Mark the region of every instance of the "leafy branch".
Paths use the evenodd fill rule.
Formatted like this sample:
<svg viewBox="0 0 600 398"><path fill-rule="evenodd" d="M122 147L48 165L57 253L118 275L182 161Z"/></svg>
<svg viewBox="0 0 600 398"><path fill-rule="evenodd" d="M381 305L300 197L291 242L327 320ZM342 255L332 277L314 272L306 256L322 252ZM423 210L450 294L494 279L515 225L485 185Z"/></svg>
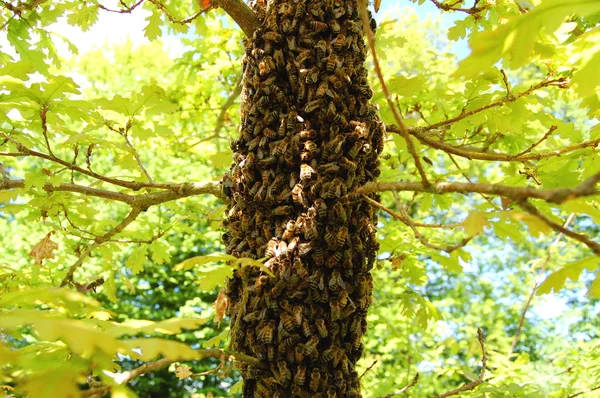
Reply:
<svg viewBox="0 0 600 398"><path fill-rule="evenodd" d="M195 359L204 359L208 358L236 360L257 368L265 368L266 365L256 358L247 355L242 353L234 352L229 350L213 349L205 349L201 350L197 350L198 357ZM146 363L132 370L113 375L113 378L118 384L123 385L132 381L136 378L144 374L155 371L179 361L177 359L169 358L163 358L153 362ZM112 387L108 384L83 391L81 397L90 398L101 397L110 392Z"/></svg>
<svg viewBox="0 0 600 398"><path fill-rule="evenodd" d="M533 205L526 199L518 201L519 206L521 207L529 213L542 221L555 231L563 234L584 244L598 256L600 256L600 244L596 243L585 234L573 231L553 221L543 214ZM599 172L598 176L600 176Z"/></svg>
<svg viewBox="0 0 600 398"><path fill-rule="evenodd" d="M460 4L463 1L459 0L451 4L444 3L437 0L431 0L432 3L439 9L443 11L458 12L463 12L472 15L478 14L485 10L490 5L485 4L481 6L478 6L480 0L475 0L474 5L470 8L461 8L456 5Z"/></svg>
<svg viewBox="0 0 600 398"><path fill-rule="evenodd" d="M479 327L477 331L479 344L482 352L482 368L478 378L469 383L465 384L458 388L439 395L435 398L446 398L452 396L457 395L462 392L467 391L473 390L482 383L487 365L487 357L485 349L483 333L482 329Z"/></svg>
<svg viewBox="0 0 600 398"><path fill-rule="evenodd" d="M384 211L391 215L394 218L400 221L406 225L412 230L415 237L425 246L435 250L443 251L450 253L453 251L465 246L473 237L464 238L460 243L450 246L440 246L432 243L418 230L417 226L408 215L404 207L399 204L400 214L386 207L380 203L372 199L365 195L363 195L363 199L371 205Z"/></svg>

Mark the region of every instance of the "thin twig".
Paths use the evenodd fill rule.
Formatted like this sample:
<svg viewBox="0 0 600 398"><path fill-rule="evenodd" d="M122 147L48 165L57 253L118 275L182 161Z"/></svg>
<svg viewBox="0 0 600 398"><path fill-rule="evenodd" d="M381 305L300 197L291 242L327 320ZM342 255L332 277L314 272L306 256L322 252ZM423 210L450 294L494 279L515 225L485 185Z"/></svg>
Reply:
<svg viewBox="0 0 600 398"><path fill-rule="evenodd" d="M464 148L453 146L434 138L431 134L424 133L413 127L409 132L424 144L436 149L462 157L473 160L479 160L509 162L520 162L545 159L555 157L559 157L568 153L587 148L594 148L600 145L600 137L582 142L578 144L569 145L564 147L539 153L530 153L520 156L499 152L489 152L484 148ZM401 133L397 126L389 125L386 128L388 132L397 133Z"/></svg>
<svg viewBox="0 0 600 398"><path fill-rule="evenodd" d="M528 148L515 156L517 158L522 156L530 152L536 147L539 145L550 136L553 132L557 130L557 126L554 125L550 127L550 128L543 137L533 144Z"/></svg>
<svg viewBox="0 0 600 398"><path fill-rule="evenodd" d="M567 398L572 398L598 390L600 390L600 385L597 386L590 389L573 394L566 397Z"/></svg>
<svg viewBox="0 0 600 398"><path fill-rule="evenodd" d="M445 126L450 125L465 118L476 114L491 108L498 107L510 102L513 102L538 90L545 87L556 86L562 88L567 88L568 79L563 77L555 79L545 79L539 83L520 93L508 96L479 108L477 108L467 112L462 112L458 116L424 127L415 128L422 132L433 130Z"/></svg>
<svg viewBox="0 0 600 398"><path fill-rule="evenodd" d="M519 323L512 342L508 357L511 357L519 341L520 335L523 327L526 314L530 306L536 291L540 284L540 282L536 281L527 299L520 316ZM543 273L546 266L550 260L551 256L551 251L549 250L559 242L563 234L559 232L556 237L547 249L547 254L541 269L539 273ZM567 228L568 226L575 217L575 213L571 213L563 225L564 228Z"/></svg>
<svg viewBox="0 0 600 398"><path fill-rule="evenodd" d="M393 101L383 75L380 65L374 42L374 34L370 27L369 18L367 12L367 7L366 0L360 0L359 5L361 18L373 60L374 67L387 102L392 112L395 121L400 127L400 131L407 144L407 148L412 156L424 186L429 186L430 184L414 145L410 137L407 126L405 125L399 112Z"/></svg>
<svg viewBox="0 0 600 398"><path fill-rule="evenodd" d="M68 269L67 273L61 282L60 287L64 287L68 284L73 282L74 273L83 263L93 250L110 240L114 236L121 232L138 217L142 210L143 209L133 207L127 217L124 219L117 225L104 234L95 238L92 243L82 252L76 262Z"/></svg>
<svg viewBox="0 0 600 398"><path fill-rule="evenodd" d="M118 384L123 385L146 373L155 371L178 361L178 359L168 358L163 358L154 362L146 363L132 370L112 375L112 377ZM233 352L228 350L214 349L204 349L196 351L199 355L197 359L214 358L223 359L224 357L241 361L257 368L264 369L267 365L256 358L241 353ZM89 390L83 391L81 397L89 398L104 395L98 395L101 391L104 394L110 392L111 386L101 386L103 387L93 388Z"/></svg>
<svg viewBox="0 0 600 398"><path fill-rule="evenodd" d="M420 232L408 215L402 206L400 206L401 215L365 195L363 195L363 199L372 205L384 211L405 224L410 228L417 239L425 246L435 250L444 251L448 253L463 247L473 238L472 236L464 239L459 243L455 245L444 247L432 243L423 235Z"/></svg>
<svg viewBox="0 0 600 398"><path fill-rule="evenodd" d="M394 396L399 395L404 393L410 388L417 384L419 379L419 373L416 373L411 383L410 383L401 389L395 392L379 397L382 398L390 398Z"/></svg>
<svg viewBox="0 0 600 398"><path fill-rule="evenodd" d="M482 354L482 368L478 378L477 379L458 388L439 395L435 398L446 398L452 396L457 395L462 392L467 391L473 390L482 383L484 378L485 372L487 365L487 357L485 349L483 333L482 329L479 327L477 331L478 335L478 340L481 348Z"/></svg>
<svg viewBox="0 0 600 398"><path fill-rule="evenodd" d="M222 199L223 197L219 181L206 181L208 182L186 183L180 183L156 184L164 190L152 193L135 195L101 189L70 183L65 183L55 186L50 183L46 183L43 188L47 193L58 192L68 192L79 193L85 195L123 202L144 209L167 202L187 197L204 194L209 194ZM14 189L22 188L26 185L24 180L0 180L0 191ZM168 185L168 189L162 188Z"/></svg>
<svg viewBox="0 0 600 398"><path fill-rule="evenodd" d="M529 213L542 221L554 230L561 233L586 245L592 252L598 256L600 256L600 244L592 240L585 234L576 232L568 229L553 221L544 215L533 205L526 199L518 200L518 205Z"/></svg>
<svg viewBox="0 0 600 398"><path fill-rule="evenodd" d="M365 370L360 376L359 379L362 379L363 376L375 366L378 362L376 359L370 366L366 369Z"/></svg>

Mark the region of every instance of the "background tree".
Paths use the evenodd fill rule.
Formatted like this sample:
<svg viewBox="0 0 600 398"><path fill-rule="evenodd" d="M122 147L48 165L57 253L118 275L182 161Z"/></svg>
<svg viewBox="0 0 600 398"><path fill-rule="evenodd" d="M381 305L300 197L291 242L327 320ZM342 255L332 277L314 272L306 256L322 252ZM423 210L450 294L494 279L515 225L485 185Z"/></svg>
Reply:
<svg viewBox="0 0 600 398"><path fill-rule="evenodd" d="M471 80L449 79L454 62L439 36L419 34L412 20L380 23L376 41L383 80L374 79L375 99L390 133L379 181L400 183L363 188L363 192L384 189L409 190L381 195L385 209L379 224L380 262L374 271L375 291L363 370L379 360L361 379L365 395L377 396L398 390L419 370L421 382L407 390L416 396L443 393L476 379L480 350L474 327L482 326L487 333L488 369L484 383L472 394L568 396L596 388L597 358L597 325L585 321L596 312L593 299L598 285L592 273L599 261L586 250L596 250L597 201L590 197L599 174L592 150L597 146L597 77L594 73L597 10L591 2L547 1L530 5L500 2L472 4L433 3L444 11L465 14L448 33L451 39L470 34L473 52L458 69ZM190 40L191 49L167 73L143 74L134 87L115 80L128 74L103 70L97 59L82 68L97 91L82 90L47 61L59 61L48 26L61 15L85 28L95 21L99 5L93 3L6 3L4 31L12 48L4 58L3 75L3 237L2 316L2 354L4 382L38 397L59 390L76 396L78 384L91 383L95 394L125 391L124 383L176 360L223 355L220 351L190 349L148 336L196 328L213 314L179 311L180 319L156 323L108 322L99 304L73 292L51 289L62 282L90 296L101 275L106 282L97 288L116 301L117 286L151 287L155 298L163 288L145 272L138 283L133 273L150 264L168 261L175 247L187 256L221 250L216 229L222 213L210 198L197 198L199 192L219 193L216 184L174 185L154 182L219 179L230 160L227 140L235 137L241 37L215 11L187 20L199 35ZM569 329L561 331L528 310L530 294L560 289L568 278L586 283L589 296L562 291L578 314L563 319ZM175 23L188 7L184 4L138 3L151 10L146 31L150 38L160 34L161 23L180 30L188 25ZM396 123L379 85L385 80L432 186L426 189L419 181L420 174ZM147 360L162 354L165 358L127 374L104 374L102 370L115 371L113 357L116 352ZM202 288L211 289L229 274L231 266L198 267ZM201 250L180 237L198 233L196 225L207 227ZM456 228L463 228L466 237L483 231L465 247L445 247L462 242ZM227 257L212 256L184 262L179 269ZM132 54L129 62L138 70L144 65L141 55ZM202 330L190 333L195 342L209 340ZM106 384L85 378L93 372ZM502 57L504 71L492 67ZM452 228L434 228L439 224L461 224ZM455 193L476 193L466 199ZM93 337L82 340L84 330ZM186 377L185 366L177 374ZM71 63L64 70L73 74Z"/></svg>

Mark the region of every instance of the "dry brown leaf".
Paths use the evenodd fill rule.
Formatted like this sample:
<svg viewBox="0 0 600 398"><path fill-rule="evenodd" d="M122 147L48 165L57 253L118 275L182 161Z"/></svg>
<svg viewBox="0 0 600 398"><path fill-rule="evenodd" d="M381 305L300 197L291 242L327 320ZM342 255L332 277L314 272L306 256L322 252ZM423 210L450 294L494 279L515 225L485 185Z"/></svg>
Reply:
<svg viewBox="0 0 600 398"><path fill-rule="evenodd" d="M191 369L189 366L185 365L178 365L176 368L175 373L176 377L180 379L180 380L184 380L192 375Z"/></svg>
<svg viewBox="0 0 600 398"><path fill-rule="evenodd" d="M218 322L218 326L220 327L220 323L224 316L228 305L228 300L225 293L223 289L221 289L218 294L218 296L216 300L213 304L213 308L215 309L216 313L216 314L213 320L214 321Z"/></svg>
<svg viewBox="0 0 600 398"><path fill-rule="evenodd" d="M380 8L381 2L383 0L374 0L374 8L376 12L378 12Z"/></svg>
<svg viewBox="0 0 600 398"><path fill-rule="evenodd" d="M41 241L34 246L29 254L30 256L35 258L35 264L42 265L43 259L51 259L56 256L51 251L58 249L58 244L51 240L51 235L54 234L54 230L45 236Z"/></svg>

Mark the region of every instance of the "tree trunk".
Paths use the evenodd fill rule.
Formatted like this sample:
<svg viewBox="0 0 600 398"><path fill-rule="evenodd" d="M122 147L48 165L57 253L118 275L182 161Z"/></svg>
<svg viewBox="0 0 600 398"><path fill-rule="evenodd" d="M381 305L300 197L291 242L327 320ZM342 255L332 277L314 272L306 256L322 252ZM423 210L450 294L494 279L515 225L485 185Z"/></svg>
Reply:
<svg viewBox="0 0 600 398"><path fill-rule="evenodd" d="M265 6L254 4L261 26L247 42L243 64L244 72L241 136L231 144L235 154L231 174L224 179L224 190L230 201L224 239L228 253L241 257L267 258L265 265L275 276L271 276L257 267L245 267L237 270L227 286L231 324L231 343L234 350L258 358L265 366L255 368L240 363L246 397L360 397L360 387L355 365L363 351L362 336L367 331L366 314L371 301L372 279L369 272L376 258L375 212L360 196L352 193L355 188L375 179L379 174L377 155L383 150L384 126L378 119L376 107L368 103L373 93L367 82L367 72L363 65L366 52L356 0L269 0Z"/></svg>

